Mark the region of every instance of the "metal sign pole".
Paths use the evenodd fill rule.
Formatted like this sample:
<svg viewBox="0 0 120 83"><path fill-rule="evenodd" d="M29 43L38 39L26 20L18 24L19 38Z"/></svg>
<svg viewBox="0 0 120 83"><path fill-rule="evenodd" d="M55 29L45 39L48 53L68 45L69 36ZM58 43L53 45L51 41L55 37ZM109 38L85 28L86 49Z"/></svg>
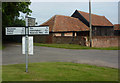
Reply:
<svg viewBox="0 0 120 83"><path fill-rule="evenodd" d="M25 18L26 18L26 31L25 35L26 33L25 42L25 49L26 61L26 72L28 72L28 21L27 14Z"/></svg>

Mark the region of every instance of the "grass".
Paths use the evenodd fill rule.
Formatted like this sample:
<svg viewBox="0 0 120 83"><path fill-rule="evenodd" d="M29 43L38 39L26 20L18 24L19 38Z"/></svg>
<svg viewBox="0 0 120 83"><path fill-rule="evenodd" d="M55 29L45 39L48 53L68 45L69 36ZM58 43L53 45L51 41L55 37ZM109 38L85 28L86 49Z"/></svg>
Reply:
<svg viewBox="0 0 120 83"><path fill-rule="evenodd" d="M1 42L0 45L0 50L3 50L5 48L4 44L3 46Z"/></svg>
<svg viewBox="0 0 120 83"><path fill-rule="evenodd" d="M1 51L4 47L3 48L1 44L0 46L0 49Z"/></svg>
<svg viewBox="0 0 120 83"><path fill-rule="evenodd" d="M93 47L91 48L86 46L82 46L73 44L44 44L38 43L34 43L35 46L41 46L50 47L59 48L72 49L90 49L103 50L118 50L118 47L114 47L102 48L97 48Z"/></svg>
<svg viewBox="0 0 120 83"><path fill-rule="evenodd" d="M0 46L0 50L3 50L5 47L4 46Z"/></svg>
<svg viewBox="0 0 120 83"><path fill-rule="evenodd" d="M29 66L29 71L27 74L25 71L25 64L21 64L7 65L3 65L3 74L2 72L3 76L2 77L3 81L118 81L118 69L108 68L104 67L100 67L84 64L80 64L68 62L51 62L47 63L47 62L45 63L30 63Z"/></svg>

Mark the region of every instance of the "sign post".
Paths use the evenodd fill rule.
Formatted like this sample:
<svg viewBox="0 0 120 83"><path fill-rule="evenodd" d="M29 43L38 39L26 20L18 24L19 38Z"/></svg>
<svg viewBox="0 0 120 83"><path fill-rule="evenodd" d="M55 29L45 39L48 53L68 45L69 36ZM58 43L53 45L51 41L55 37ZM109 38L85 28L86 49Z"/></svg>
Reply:
<svg viewBox="0 0 120 83"><path fill-rule="evenodd" d="M23 50L23 54L25 54L25 58L26 68L26 72L28 72L28 56L29 54L33 54L33 52L32 48L33 50L33 37L29 37L30 34L30 36L35 35L49 35L49 27L47 26L41 26L43 27L39 26L30 26L29 28L28 21L28 17L27 14L25 18L26 22L26 26L22 27L6 27L6 31L5 29L6 33L6 35L22 35L26 36L22 38L23 40L22 41L23 47L22 45ZM30 45L29 43L30 41ZM30 50L31 50L32 50L31 52Z"/></svg>

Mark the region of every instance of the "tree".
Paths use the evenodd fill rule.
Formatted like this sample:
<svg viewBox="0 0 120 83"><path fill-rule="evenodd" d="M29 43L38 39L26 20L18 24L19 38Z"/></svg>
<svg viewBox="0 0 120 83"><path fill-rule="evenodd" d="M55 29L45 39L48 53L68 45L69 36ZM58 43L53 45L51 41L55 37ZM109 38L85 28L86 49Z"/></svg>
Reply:
<svg viewBox="0 0 120 83"><path fill-rule="evenodd" d="M20 27L21 26L25 26L25 20L23 19L19 19L17 18L11 26L16 26Z"/></svg>
<svg viewBox="0 0 120 83"><path fill-rule="evenodd" d="M24 26L25 24L25 20L23 19L18 19L18 18L20 14L20 12L30 15L31 12L33 12L29 9L29 5L32 3L30 2L3 2L2 5L2 29L3 27L2 32L3 36L2 34L3 38L2 36L4 42L5 41L10 41L10 38L13 42L14 38L16 41L15 37L9 36L10 37L6 36L5 35L5 27L8 26ZM16 37L17 39L17 40L21 38Z"/></svg>
<svg viewBox="0 0 120 83"><path fill-rule="evenodd" d="M32 12L29 8L28 6L32 3L30 2L3 2L2 5L2 24L3 28L7 26L12 26L14 23L17 17L18 19L19 16L21 11L23 13L30 14Z"/></svg>

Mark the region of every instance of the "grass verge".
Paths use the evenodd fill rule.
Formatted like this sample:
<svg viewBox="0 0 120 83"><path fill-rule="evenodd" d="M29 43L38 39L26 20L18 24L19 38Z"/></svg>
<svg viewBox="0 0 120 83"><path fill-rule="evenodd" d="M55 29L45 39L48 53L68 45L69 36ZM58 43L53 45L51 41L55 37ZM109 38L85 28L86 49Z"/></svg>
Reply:
<svg viewBox="0 0 120 83"><path fill-rule="evenodd" d="M2 47L3 49L1 42L0 44L0 50L2 50Z"/></svg>
<svg viewBox="0 0 120 83"><path fill-rule="evenodd" d="M4 49L2 48L4 47L0 46L0 50Z"/></svg>
<svg viewBox="0 0 120 83"><path fill-rule="evenodd" d="M29 71L27 74L25 71L25 64L6 65L3 65L3 74L2 72L3 76L2 77L3 81L117 81L118 79L118 69L108 68L104 67L100 67L84 64L80 64L68 62L51 62L47 63L47 62L45 63L30 63L29 66Z"/></svg>
<svg viewBox="0 0 120 83"><path fill-rule="evenodd" d="M0 46L0 50L3 50L5 47L4 46Z"/></svg>
<svg viewBox="0 0 120 83"><path fill-rule="evenodd" d="M38 43L34 43L35 46L41 46L50 47L59 48L72 49L90 49L103 50L118 50L118 47L114 47L102 48L97 48L93 47L91 48L86 46L82 46L73 44L44 44Z"/></svg>

